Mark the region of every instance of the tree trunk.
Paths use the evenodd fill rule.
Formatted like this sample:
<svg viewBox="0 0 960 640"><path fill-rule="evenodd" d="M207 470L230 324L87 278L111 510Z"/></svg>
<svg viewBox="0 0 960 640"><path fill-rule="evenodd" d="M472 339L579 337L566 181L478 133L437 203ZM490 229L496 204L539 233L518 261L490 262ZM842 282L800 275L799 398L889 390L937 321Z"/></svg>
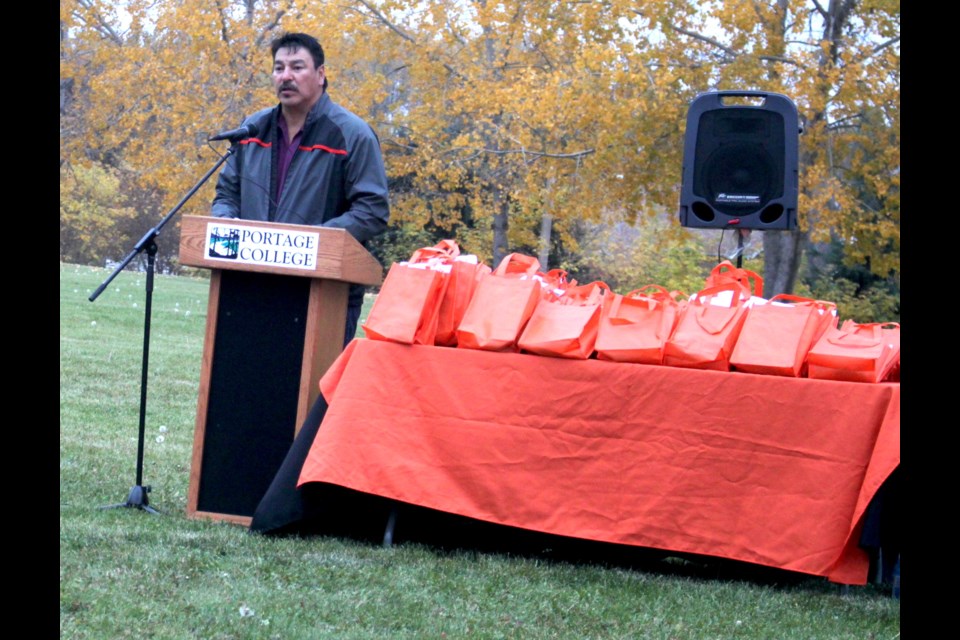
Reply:
<svg viewBox="0 0 960 640"><path fill-rule="evenodd" d="M508 253L508 232L509 216L508 212L509 204L508 200L501 196L497 196L497 211L493 219L493 266L496 267Z"/></svg>
<svg viewBox="0 0 960 640"><path fill-rule="evenodd" d="M510 202L509 193L500 186L501 181L495 173L504 171L503 167L492 168L489 158L484 163L487 183L493 185L494 192L495 212L493 220L493 267L496 268L509 251L509 244L508 235ZM499 82L502 78L502 74L496 63L497 58L496 41L489 26L484 26L484 57L487 69L492 73L492 78ZM495 151L499 149L499 139L491 132L487 132L486 146ZM499 127L502 115L502 111L493 116L492 121L495 127ZM487 9L487 0L481 0L479 3L482 9Z"/></svg>
<svg viewBox="0 0 960 640"><path fill-rule="evenodd" d="M792 294L794 289L805 242L805 234L801 231L766 231L763 236L764 258L764 271L763 275L764 283L763 297L770 298L777 294L782 293Z"/></svg>
<svg viewBox="0 0 960 640"><path fill-rule="evenodd" d="M541 222L539 241L540 245L538 257L542 270L545 271L549 270L549 258L552 241L552 226L553 216L549 213L545 212L542 217Z"/></svg>

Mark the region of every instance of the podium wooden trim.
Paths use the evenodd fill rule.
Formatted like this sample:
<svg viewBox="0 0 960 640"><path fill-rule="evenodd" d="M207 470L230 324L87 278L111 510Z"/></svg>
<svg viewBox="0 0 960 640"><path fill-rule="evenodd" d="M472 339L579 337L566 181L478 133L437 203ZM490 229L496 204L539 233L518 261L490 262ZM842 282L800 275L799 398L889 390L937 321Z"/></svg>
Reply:
<svg viewBox="0 0 960 640"><path fill-rule="evenodd" d="M382 265L358 242L343 229L185 215L181 221L180 264L212 270L187 502L187 517L214 519L249 525L255 508L318 395L318 380L342 350L349 284L378 285L383 279ZM263 386L280 388L275 397ZM260 379L261 365L269 384ZM235 442L235 435L250 442ZM248 412L239 406L249 402Z"/></svg>

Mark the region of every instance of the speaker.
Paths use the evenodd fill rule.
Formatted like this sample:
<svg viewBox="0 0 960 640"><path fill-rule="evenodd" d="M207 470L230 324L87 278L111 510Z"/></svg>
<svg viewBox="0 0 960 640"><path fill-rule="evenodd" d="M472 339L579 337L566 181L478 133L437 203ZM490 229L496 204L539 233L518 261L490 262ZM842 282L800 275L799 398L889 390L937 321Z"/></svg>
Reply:
<svg viewBox="0 0 960 640"><path fill-rule="evenodd" d="M684 157L679 215L682 226L697 228L731 228L773 230L789 230L797 227L799 120L795 104L785 95L756 91L716 91L702 94L693 100L688 111L684 148Z"/></svg>

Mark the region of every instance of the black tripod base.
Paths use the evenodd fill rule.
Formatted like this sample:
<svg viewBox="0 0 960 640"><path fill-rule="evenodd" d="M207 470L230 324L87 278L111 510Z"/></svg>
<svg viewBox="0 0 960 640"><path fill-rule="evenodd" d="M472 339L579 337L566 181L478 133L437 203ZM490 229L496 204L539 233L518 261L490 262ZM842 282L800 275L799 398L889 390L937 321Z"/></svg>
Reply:
<svg viewBox="0 0 960 640"><path fill-rule="evenodd" d="M149 502L147 494L151 491L151 486L146 486L137 485L132 487L125 503L120 503L101 507L101 509L128 508L136 508L158 516L160 514L157 510L149 506Z"/></svg>

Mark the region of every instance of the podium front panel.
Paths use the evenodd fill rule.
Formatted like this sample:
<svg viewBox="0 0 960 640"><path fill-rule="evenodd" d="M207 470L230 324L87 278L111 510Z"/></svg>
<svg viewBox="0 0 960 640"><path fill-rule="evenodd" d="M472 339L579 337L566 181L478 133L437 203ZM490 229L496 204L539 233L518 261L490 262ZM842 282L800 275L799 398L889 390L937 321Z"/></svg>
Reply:
<svg viewBox="0 0 960 640"><path fill-rule="evenodd" d="M196 509L203 512L252 516L283 460L295 436L310 291L310 279L240 271L225 271L221 273L216 333L210 376L210 384Z"/></svg>

